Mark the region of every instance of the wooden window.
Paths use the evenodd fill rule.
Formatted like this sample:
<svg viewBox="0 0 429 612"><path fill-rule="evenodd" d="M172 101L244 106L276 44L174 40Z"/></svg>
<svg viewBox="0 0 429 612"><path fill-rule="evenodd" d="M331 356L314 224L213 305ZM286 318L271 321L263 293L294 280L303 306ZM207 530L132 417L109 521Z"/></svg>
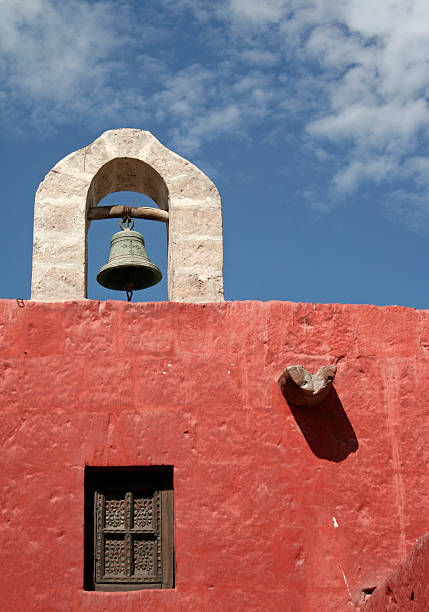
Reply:
<svg viewBox="0 0 429 612"><path fill-rule="evenodd" d="M173 470L171 466L164 467L118 468L107 467L103 468L87 467L85 471L85 568L84 587L88 590L101 590L105 591L132 590L150 588L174 588L173 483Z"/></svg>

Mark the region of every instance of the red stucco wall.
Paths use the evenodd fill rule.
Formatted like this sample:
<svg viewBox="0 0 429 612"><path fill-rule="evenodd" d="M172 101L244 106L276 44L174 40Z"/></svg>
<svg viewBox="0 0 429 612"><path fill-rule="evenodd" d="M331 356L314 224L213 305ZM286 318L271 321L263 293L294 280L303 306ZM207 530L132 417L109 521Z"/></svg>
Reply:
<svg viewBox="0 0 429 612"><path fill-rule="evenodd" d="M85 611L99 612L144 610L347 611L361 598L362 590L376 585L395 568L429 526L428 471L429 313L405 308L248 302L205 305L104 303L26 304L21 309L15 301L0 301L0 385L2 522L0 534L2 610ZM83 592L83 477L85 465L174 465L177 583L175 590L111 593ZM339 362L334 392L323 406L305 409L288 407L275 381L286 365L303 364L312 372L321 365Z"/></svg>
<svg viewBox="0 0 429 612"><path fill-rule="evenodd" d="M419 539L410 554L399 566L395 572L378 587L373 594L369 596L365 604L361 609L365 612L403 612L407 611L420 612L426 612L429 608L429 533L424 537Z"/></svg>

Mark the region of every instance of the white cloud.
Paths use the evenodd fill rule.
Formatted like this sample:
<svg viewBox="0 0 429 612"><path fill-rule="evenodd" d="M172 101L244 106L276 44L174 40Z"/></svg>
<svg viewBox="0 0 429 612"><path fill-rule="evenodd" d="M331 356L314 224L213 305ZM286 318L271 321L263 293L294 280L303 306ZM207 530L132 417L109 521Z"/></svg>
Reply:
<svg viewBox="0 0 429 612"><path fill-rule="evenodd" d="M300 29L309 33L302 46L309 58L318 63L322 76L318 85L326 97L326 104L318 109L318 117L309 122L308 129L311 136L341 144L350 144L351 148L346 155L343 167L334 178L334 183L342 193L356 188L362 180L372 179L376 182L406 174L401 162L404 155L412 155L422 134L427 135L429 115L428 97L429 85L429 38L426 33L429 20L429 4L420 0L379 0L375 2L351 0L343 0L333 15L331 2L314 2L318 23L308 14Z"/></svg>
<svg viewBox="0 0 429 612"><path fill-rule="evenodd" d="M399 190L393 190L389 193L389 197L384 200L383 204L385 209L393 221L401 225L406 224L412 230L418 232L427 225L427 220L429 205L428 191L414 193L409 190L397 189Z"/></svg>
<svg viewBox="0 0 429 612"><path fill-rule="evenodd" d="M229 0L229 8L234 16L241 18L245 18L254 23L260 25L279 21L283 13L285 6L289 3L285 0Z"/></svg>
<svg viewBox="0 0 429 612"><path fill-rule="evenodd" d="M200 114L193 119L186 122L179 128L173 129L173 140L183 151L192 153L198 150L202 141L209 141L226 134L235 132L240 124L242 119L240 109L235 105L232 104L222 108L214 108Z"/></svg>
<svg viewBox="0 0 429 612"><path fill-rule="evenodd" d="M164 118L168 114L175 116L177 118L190 118L193 113L197 113L204 108L214 95L214 91L216 76L209 70L195 64L174 74L168 74L164 80L162 89L153 96L152 100L155 107L159 108L160 118Z"/></svg>
<svg viewBox="0 0 429 612"><path fill-rule="evenodd" d="M279 106L291 113L306 112L306 129L319 161L321 148L332 144L338 148L338 159L343 159L332 176L332 197L344 195L370 182L377 184L409 180L415 188L424 190L420 195L421 208L428 199L429 181L423 180L429 159L418 154L421 144L427 142L429 121L429 3L425 0L278 0L266 3L249 0L228 0L229 18L234 20L232 31L240 30L243 37L246 29L253 42L258 34L260 46L266 44L270 34L274 42L288 60L283 100Z"/></svg>
<svg viewBox="0 0 429 612"><path fill-rule="evenodd" d="M360 183L367 181L372 181L378 183L394 175L398 168L397 160L391 156L373 156L360 159L355 157L341 170L336 175L334 179L334 183L340 193L347 193L356 189Z"/></svg>
<svg viewBox="0 0 429 612"><path fill-rule="evenodd" d="M113 67L103 62L121 41L112 36L115 30L112 5L107 3L89 3L78 0L58 3L48 0L27 0L21 3L14 0L3 0L0 4L0 52L2 59L0 67L0 80L3 90L10 96L20 97L24 100L40 102L44 100L57 104L70 106L73 100L79 106L79 98L97 90Z"/></svg>
<svg viewBox="0 0 429 612"><path fill-rule="evenodd" d="M271 109L276 103L276 89L272 85L272 77L256 70L240 77L225 67L223 71L203 68L199 65L194 65L166 79L164 88L152 98L153 105L160 108L161 118L168 116L176 125L172 131L174 144L187 154L195 153L204 141L211 141L221 136L234 134L245 137L250 125L267 117Z"/></svg>
<svg viewBox="0 0 429 612"><path fill-rule="evenodd" d="M186 153L195 153L204 141L241 128L245 120L251 122L263 118L274 97L271 88L271 76L258 72L258 67L270 65L275 61L274 54L250 45L237 51L244 56L234 61L247 66L243 75L237 72L234 62L227 58L204 65L197 61L178 68L174 55L176 51L174 35L156 25L134 24L136 4L126 2L119 4L110 0L104 2L39 0L27 0L24 4L11 0L0 0L0 82L2 89L0 100L0 114L4 121L13 111L42 130L49 130L51 124L73 123L77 119L94 123L105 122L120 123L141 122L149 118L169 126L174 142ZM182 9L197 11L198 19L204 19L211 11L209 4L182 1ZM128 64L132 49L139 50ZM160 47L157 37L165 42ZM173 54L168 58L169 45Z"/></svg>
<svg viewBox="0 0 429 612"><path fill-rule="evenodd" d="M277 55L269 50L256 47L244 49L238 53L240 59L244 62L253 66L272 66L278 63L279 59Z"/></svg>
<svg viewBox="0 0 429 612"><path fill-rule="evenodd" d="M72 121L78 116L87 116L90 121L108 120L115 124L150 119L167 126L176 145L186 154L197 152L203 142L232 133L244 138L252 134L253 127L271 121L272 132L286 139L291 126L303 125L302 152L312 147L317 163L331 164L331 197L344 195L371 181L376 184L409 181L421 192L421 203L429 189L429 181L425 179L429 163L424 154L429 122L429 3L425 0L203 0L160 0L156 3L76 0L61 2L54 0L0 0L0 110L4 121L9 121L14 108L24 107L34 123ZM177 43L184 24L198 34L198 40L192 40L192 54L177 57ZM164 26L163 10L171 21ZM265 139L269 141L269 130L265 130Z"/></svg>

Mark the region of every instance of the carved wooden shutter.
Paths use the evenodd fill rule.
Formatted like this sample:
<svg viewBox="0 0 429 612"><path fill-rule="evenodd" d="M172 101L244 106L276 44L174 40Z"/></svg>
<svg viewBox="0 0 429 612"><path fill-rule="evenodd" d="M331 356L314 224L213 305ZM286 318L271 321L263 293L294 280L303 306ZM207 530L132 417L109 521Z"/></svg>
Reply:
<svg viewBox="0 0 429 612"><path fill-rule="evenodd" d="M94 590L119 590L149 588L171 588L173 584L173 498L171 489L155 488L155 478L150 473L151 486L131 486L130 479L121 486L117 477L120 470L110 473L112 484L106 484L109 468L107 468L99 485L95 482L93 490L94 510ZM138 471L132 480L139 480Z"/></svg>

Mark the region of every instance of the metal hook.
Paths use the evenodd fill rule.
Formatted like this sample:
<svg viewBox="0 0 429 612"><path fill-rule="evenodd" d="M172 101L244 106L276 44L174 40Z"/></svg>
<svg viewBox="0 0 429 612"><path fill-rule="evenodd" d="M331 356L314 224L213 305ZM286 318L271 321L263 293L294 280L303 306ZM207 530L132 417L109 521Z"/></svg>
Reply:
<svg viewBox="0 0 429 612"><path fill-rule="evenodd" d="M124 230L132 230L132 229L134 226L134 220L129 217L125 217L121 220L120 225L121 229ZM124 226L125 223L125 228Z"/></svg>

